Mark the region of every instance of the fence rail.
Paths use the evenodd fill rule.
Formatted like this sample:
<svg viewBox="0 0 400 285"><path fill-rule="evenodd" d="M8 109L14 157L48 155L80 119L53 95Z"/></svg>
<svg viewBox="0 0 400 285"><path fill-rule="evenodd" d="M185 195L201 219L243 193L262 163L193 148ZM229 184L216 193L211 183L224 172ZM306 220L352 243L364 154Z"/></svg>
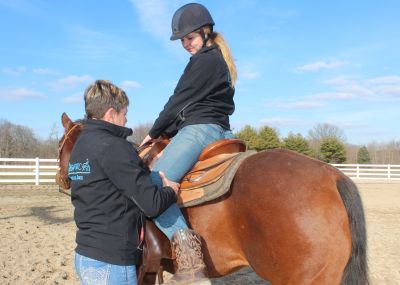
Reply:
<svg viewBox="0 0 400 285"><path fill-rule="evenodd" d="M381 179L390 180L400 180L400 165L394 165L388 164L384 165L378 164L331 164L336 167L349 177L353 179L378 179L383 180Z"/></svg>
<svg viewBox="0 0 400 285"><path fill-rule="evenodd" d="M37 157L28 159L22 158L0 158L0 184L32 184L39 185L45 183L55 183L55 177L58 166L57 159L41 159Z"/></svg>
<svg viewBox="0 0 400 285"><path fill-rule="evenodd" d="M0 184L32 184L39 185L45 183L55 183L55 175L58 167L57 163L57 159L41 159L37 157L28 159L22 158L0 158ZM400 180L400 165L393 165L389 164L385 165L371 164L331 164L353 179L369 179Z"/></svg>

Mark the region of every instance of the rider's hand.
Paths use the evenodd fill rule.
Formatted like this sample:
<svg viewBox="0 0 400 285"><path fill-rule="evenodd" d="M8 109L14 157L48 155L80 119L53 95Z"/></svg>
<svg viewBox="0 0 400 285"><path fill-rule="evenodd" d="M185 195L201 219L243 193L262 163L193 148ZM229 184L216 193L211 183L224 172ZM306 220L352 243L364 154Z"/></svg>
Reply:
<svg viewBox="0 0 400 285"><path fill-rule="evenodd" d="M143 140L139 146L140 147L146 143L152 140L152 139L148 134Z"/></svg>
<svg viewBox="0 0 400 285"><path fill-rule="evenodd" d="M166 178L166 177L164 173L160 171L159 173L163 183L164 188L165 187L171 187L177 195L180 193L180 184L172 181Z"/></svg>

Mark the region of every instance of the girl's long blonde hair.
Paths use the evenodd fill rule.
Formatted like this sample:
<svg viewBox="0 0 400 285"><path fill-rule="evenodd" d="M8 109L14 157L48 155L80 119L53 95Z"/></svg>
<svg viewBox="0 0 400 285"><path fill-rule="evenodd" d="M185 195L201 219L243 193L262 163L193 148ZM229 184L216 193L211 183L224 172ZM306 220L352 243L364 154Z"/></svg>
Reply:
<svg viewBox="0 0 400 285"><path fill-rule="evenodd" d="M206 25L203 29L205 36L210 39L207 43L207 47L213 44L216 44L219 48L228 67L231 79L232 87L234 87L237 80L237 72L235 62L229 47L227 43L221 34L217 32L212 31L211 27Z"/></svg>

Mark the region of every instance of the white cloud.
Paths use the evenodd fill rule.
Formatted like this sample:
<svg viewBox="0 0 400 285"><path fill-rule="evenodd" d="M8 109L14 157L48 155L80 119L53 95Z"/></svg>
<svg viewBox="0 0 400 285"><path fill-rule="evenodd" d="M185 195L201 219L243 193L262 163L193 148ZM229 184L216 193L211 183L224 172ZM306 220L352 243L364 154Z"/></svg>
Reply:
<svg viewBox="0 0 400 285"><path fill-rule="evenodd" d="M354 77L339 77L330 79L324 82L326 84L331 86L338 91L333 93L343 93L352 94L352 98L366 98L380 101L385 100L393 100L393 95L400 95L400 76L394 75L388 75L374 78L366 79ZM345 99L345 95L344 97L341 99ZM349 100L351 97L349 95Z"/></svg>
<svg viewBox="0 0 400 285"><path fill-rule="evenodd" d="M322 107L324 105L320 102L316 101L305 100L301 101L302 100L295 102L289 102L285 104L280 104L278 107L286 109L317 109Z"/></svg>
<svg viewBox="0 0 400 285"><path fill-rule="evenodd" d="M70 96L65 97L61 99L62 102L68 104L73 104L82 103L84 102L83 98L83 94L79 93L76 93Z"/></svg>
<svg viewBox="0 0 400 285"><path fill-rule="evenodd" d="M141 23L145 30L150 33L157 38L164 41L169 39L169 35L171 32L171 22L172 12L167 6L167 2L163 0L145 0L147 1L139 0L132 0L130 1L138 11Z"/></svg>
<svg viewBox="0 0 400 285"><path fill-rule="evenodd" d="M345 86L339 89L341 91L346 93L350 93L354 94L354 97L369 97L373 95L374 95L374 93L370 88L362 86L360 84L357 84L353 85Z"/></svg>
<svg viewBox="0 0 400 285"><path fill-rule="evenodd" d="M96 61L107 59L119 60L123 58L127 60L138 56L132 48L129 38L116 32L112 33L108 33L78 25L68 27L69 37L71 38L67 40L71 43L71 48L68 52L76 57L88 59Z"/></svg>
<svg viewBox="0 0 400 285"><path fill-rule="evenodd" d="M123 81L120 83L120 87L124 90L130 90L140 88L141 86L138 82L134 81Z"/></svg>
<svg viewBox="0 0 400 285"><path fill-rule="evenodd" d="M336 86L344 86L352 84L356 84L356 83L358 79L354 77L348 76L338 76L340 77L335 77L328 80L326 80L322 83L329 85Z"/></svg>
<svg viewBox="0 0 400 285"><path fill-rule="evenodd" d="M15 68L6 67L2 69L2 73L9 75L19 75L27 71L26 67L22 66L20 66Z"/></svg>
<svg viewBox="0 0 400 285"><path fill-rule="evenodd" d="M256 79L260 77L260 73L256 72L246 71L242 72L239 72L239 77L242 78L250 80L252 80Z"/></svg>
<svg viewBox="0 0 400 285"><path fill-rule="evenodd" d="M266 104L265 106L269 108L290 109L317 109L323 107L324 105L321 101L323 100L316 100L311 97L313 96L304 96L306 97L301 97L297 99L279 100Z"/></svg>
<svg viewBox="0 0 400 285"><path fill-rule="evenodd" d="M367 83L376 84L399 84L400 82L400 76L382 76L384 77L379 77L373 78L366 80Z"/></svg>
<svg viewBox="0 0 400 285"><path fill-rule="evenodd" d="M34 73L40 75L57 75L60 73L56 71L49 68L37 68L33 70Z"/></svg>
<svg viewBox="0 0 400 285"><path fill-rule="evenodd" d="M340 92L343 93L353 94L354 98L357 97L370 97L374 95L374 91L361 80L357 78L351 77L336 77L338 78L333 78L325 81L324 83L328 85L330 85Z"/></svg>
<svg viewBox="0 0 400 285"><path fill-rule="evenodd" d="M6 90L0 90L0 99L2 99L10 101L17 101L30 98L34 98L38 99L45 98L45 97L42 93L38 92L26 88L20 87L22 88L18 88Z"/></svg>
<svg viewBox="0 0 400 285"><path fill-rule="evenodd" d="M373 88L377 93L381 93L391 95L400 95L400 86L387 85L385 86L378 86Z"/></svg>
<svg viewBox="0 0 400 285"><path fill-rule="evenodd" d="M262 122L260 123L266 124L273 127L292 126L300 126L304 124L304 121L298 119L279 117L273 117L271 118L266 118L259 120Z"/></svg>
<svg viewBox="0 0 400 285"><path fill-rule="evenodd" d="M351 93L341 92L322 92L324 93L319 93L309 96L310 98L322 100L342 100L353 99L356 97L355 94Z"/></svg>
<svg viewBox="0 0 400 285"><path fill-rule="evenodd" d="M321 61L309 63L299 67L295 68L295 71L300 72L315 72L324 69L334 69L349 64L347 63L349 62L333 60L335 61L325 62L327 61Z"/></svg>
<svg viewBox="0 0 400 285"><path fill-rule="evenodd" d="M32 1L26 0L17 0L13 1L1 0L0 5L7 7L15 11L24 13L25 14L31 16L40 16L41 12L38 7L37 3L33 3Z"/></svg>
<svg viewBox="0 0 400 285"><path fill-rule="evenodd" d="M376 93L379 95L400 95L400 76L382 76L384 77L379 77L365 80L366 84Z"/></svg>
<svg viewBox="0 0 400 285"><path fill-rule="evenodd" d="M94 81L94 77L87 75L78 76L74 75L69 75L69 76L59 79L53 82L48 83L48 86L54 90L59 91L73 90L74 89L83 86L81 85L86 85Z"/></svg>

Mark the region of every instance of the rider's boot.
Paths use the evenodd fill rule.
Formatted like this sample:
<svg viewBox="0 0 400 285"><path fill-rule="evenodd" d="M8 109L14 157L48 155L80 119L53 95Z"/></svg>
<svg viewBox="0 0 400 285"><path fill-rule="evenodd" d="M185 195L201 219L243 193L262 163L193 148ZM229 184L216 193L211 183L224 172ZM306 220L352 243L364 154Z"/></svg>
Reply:
<svg viewBox="0 0 400 285"><path fill-rule="evenodd" d="M177 269L173 277L165 284L172 284L211 285L211 283L207 276L207 270L203 259L201 239L199 235L195 231L188 229L181 229L174 234L172 242L175 252Z"/></svg>

